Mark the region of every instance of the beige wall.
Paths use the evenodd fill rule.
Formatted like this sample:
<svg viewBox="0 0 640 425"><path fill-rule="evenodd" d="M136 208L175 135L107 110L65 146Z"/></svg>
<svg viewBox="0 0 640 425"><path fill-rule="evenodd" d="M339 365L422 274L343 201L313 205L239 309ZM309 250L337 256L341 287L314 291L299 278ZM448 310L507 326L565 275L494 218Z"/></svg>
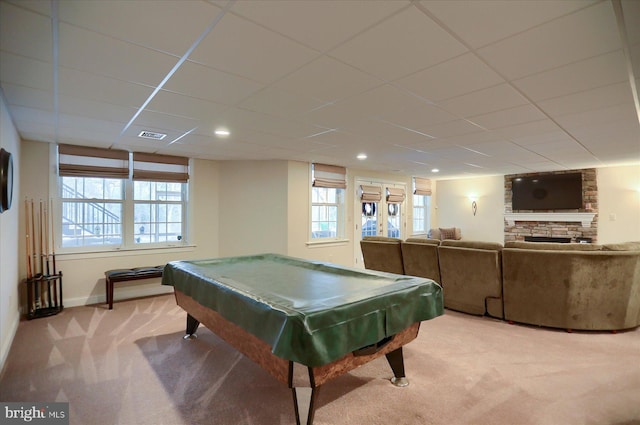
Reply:
<svg viewBox="0 0 640 425"><path fill-rule="evenodd" d="M504 205L504 176L437 181L438 191L434 202L437 206L437 215L433 226L442 227L461 227L464 239L499 242L504 243L504 225L503 221ZM598 244L640 240L640 165L597 168L599 217L598 224ZM475 218L471 210L471 201L467 198L471 193L478 196L478 209Z"/></svg>
<svg viewBox="0 0 640 425"><path fill-rule="evenodd" d="M220 161L220 182L219 199L220 205L219 220L219 251L221 256L245 255L269 252L283 254L287 254L288 174L288 161Z"/></svg>
<svg viewBox="0 0 640 425"><path fill-rule="evenodd" d="M219 175L218 164L212 161L194 160L191 165L191 173L190 196L191 200L189 238L189 246L182 248L175 248L84 253L64 253L57 249L56 254L56 266L63 274L64 307L105 302L104 272L112 269L159 265L174 260L218 257L218 214L220 209L218 203L218 194ZM50 158L51 144L23 140L22 147L21 199L32 199L36 202L49 199L56 189L55 179L55 167ZM115 300L159 293L170 292L171 288L158 285L159 279L118 284L114 296ZM26 274L24 241L20 239L20 277L24 278Z"/></svg>
<svg viewBox="0 0 640 425"><path fill-rule="evenodd" d="M599 168L597 173L599 214L598 225L598 243L602 244L633 240L640 241L640 165L624 166Z"/></svg>
<svg viewBox="0 0 640 425"><path fill-rule="evenodd" d="M0 147L11 153L13 158L14 171L13 178L14 182L13 203L10 209L0 214L0 372L3 366L20 319L18 308L19 300L19 258L17 250L22 233L19 228L21 213L20 178L21 169L20 164L21 153L19 136L9 114L2 91L0 94Z"/></svg>
<svg viewBox="0 0 640 425"><path fill-rule="evenodd" d="M433 227L460 227L463 239L504 243L504 176L486 177L437 181L437 194L432 201L436 206L437 213L433 222ZM477 213L473 216L471 196L477 197Z"/></svg>

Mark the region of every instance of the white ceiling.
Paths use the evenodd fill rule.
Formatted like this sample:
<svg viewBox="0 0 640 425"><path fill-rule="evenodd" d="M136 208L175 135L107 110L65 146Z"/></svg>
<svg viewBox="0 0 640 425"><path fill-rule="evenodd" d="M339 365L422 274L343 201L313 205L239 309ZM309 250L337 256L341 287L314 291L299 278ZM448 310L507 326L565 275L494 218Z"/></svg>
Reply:
<svg viewBox="0 0 640 425"><path fill-rule="evenodd" d="M24 139L126 149L220 160L257 159L286 159L317 162L434 178L469 177L640 163L640 1L537 0L533 1L332 1L310 0L172 1L0 0L0 84L19 132ZM136 137L144 129L168 134L163 141L153 141ZM222 126L232 135L221 139L212 132ZM355 158L360 152L369 155L364 162Z"/></svg>

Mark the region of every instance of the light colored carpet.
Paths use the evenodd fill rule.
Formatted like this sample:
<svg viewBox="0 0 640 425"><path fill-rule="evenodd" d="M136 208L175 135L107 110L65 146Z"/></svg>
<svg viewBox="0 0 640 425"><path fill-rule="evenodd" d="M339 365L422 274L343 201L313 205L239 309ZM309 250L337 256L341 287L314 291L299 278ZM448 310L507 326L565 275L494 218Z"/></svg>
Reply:
<svg viewBox="0 0 640 425"><path fill-rule="evenodd" d="M405 347L405 365L411 386L397 389L388 382L391 372L383 357L322 386L314 423L318 425L338 424L453 425L461 424L556 425L640 425L640 329L617 334L569 332L509 324L500 321L447 311L444 316L423 323L418 338ZM21 322L0 381L0 401L69 401L71 424L85 425L100 424L235 425L240 424L271 425L295 423L290 390L201 326L198 340L183 341L186 314L176 305L172 294L116 303L112 312L102 305L70 308L56 316Z"/></svg>

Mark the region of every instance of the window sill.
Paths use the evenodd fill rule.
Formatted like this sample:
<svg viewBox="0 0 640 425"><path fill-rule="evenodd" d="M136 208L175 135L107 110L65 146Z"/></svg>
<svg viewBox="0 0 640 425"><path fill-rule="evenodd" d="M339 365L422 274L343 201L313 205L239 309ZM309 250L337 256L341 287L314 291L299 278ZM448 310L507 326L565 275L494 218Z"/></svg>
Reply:
<svg viewBox="0 0 640 425"><path fill-rule="evenodd" d="M126 255L149 255L173 253L177 253L190 252L196 249L196 245L185 245L183 246L151 247L141 248L124 248L96 251L83 251L61 252L56 253L56 257L66 260L72 260L98 258L103 258L116 257Z"/></svg>
<svg viewBox="0 0 640 425"><path fill-rule="evenodd" d="M306 242L307 247L311 248L318 247L334 246L343 245L347 244L350 241L347 239L329 239L331 240L310 241Z"/></svg>

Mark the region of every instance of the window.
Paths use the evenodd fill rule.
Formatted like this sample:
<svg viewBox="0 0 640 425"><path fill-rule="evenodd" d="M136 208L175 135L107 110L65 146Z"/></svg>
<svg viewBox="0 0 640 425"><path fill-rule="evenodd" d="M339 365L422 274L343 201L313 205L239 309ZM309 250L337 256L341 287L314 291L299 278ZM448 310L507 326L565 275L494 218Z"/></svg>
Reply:
<svg viewBox="0 0 640 425"><path fill-rule="evenodd" d="M183 232L183 215L184 183L172 183L141 181L134 181L134 240L136 244L170 242L182 241Z"/></svg>
<svg viewBox="0 0 640 425"><path fill-rule="evenodd" d="M59 145L58 150L60 196L61 200L61 248L99 247L112 249L122 247L161 246L185 244L188 167L188 158L134 153L131 162L129 152L106 149L90 148L67 145ZM133 174L129 168L129 164L133 165Z"/></svg>
<svg viewBox="0 0 640 425"><path fill-rule="evenodd" d="M343 167L339 167L321 164L312 164L312 178L311 239L335 239L344 237L344 202L346 183L345 179L346 171Z"/></svg>
<svg viewBox="0 0 640 425"><path fill-rule="evenodd" d="M120 245L122 241L122 236L124 189L124 180L92 177L71 177L65 176L61 178L62 232L62 247L73 247L103 245Z"/></svg>
<svg viewBox="0 0 640 425"><path fill-rule="evenodd" d="M431 190L431 184L430 180L415 177L414 182L413 209L413 234L426 234L430 223L430 212Z"/></svg>

